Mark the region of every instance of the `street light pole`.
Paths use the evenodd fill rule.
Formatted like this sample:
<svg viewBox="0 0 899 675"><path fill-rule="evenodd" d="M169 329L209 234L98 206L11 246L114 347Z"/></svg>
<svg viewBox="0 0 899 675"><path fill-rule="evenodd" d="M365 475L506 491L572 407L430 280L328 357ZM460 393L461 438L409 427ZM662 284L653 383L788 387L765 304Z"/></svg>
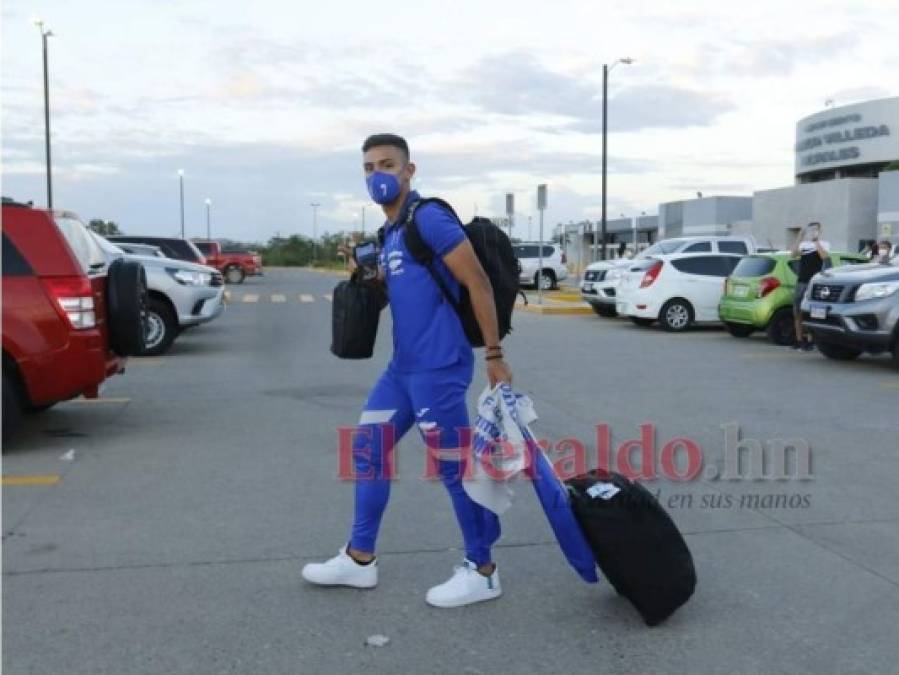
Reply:
<svg viewBox="0 0 899 675"><path fill-rule="evenodd" d="M50 125L48 60L48 43L47 38L54 35L51 30L45 30L43 21L39 19L34 21L40 32L42 40L43 74L44 98L45 138L46 175L47 191L47 204L49 210L53 210L51 156Z"/></svg>
<svg viewBox="0 0 899 675"><path fill-rule="evenodd" d="M180 196L180 215L181 237L183 240L185 237L184 205L184 169L178 169Z"/></svg>
<svg viewBox="0 0 899 675"><path fill-rule="evenodd" d="M601 217L601 243L602 247L601 256L602 261L607 259L606 243L607 229L607 214L606 212L607 202L607 119L608 77L609 73L619 62L628 65L633 63L633 59L626 57L617 60L610 66L606 64L603 65L602 128L602 194Z"/></svg>
<svg viewBox="0 0 899 675"><path fill-rule="evenodd" d="M207 234L206 238L208 241L211 240L211 206L212 202L211 198L206 198L205 202L206 208L206 226Z"/></svg>
<svg viewBox="0 0 899 675"><path fill-rule="evenodd" d="M313 249L313 262L317 262L317 252L316 248L317 232L317 210L321 203L311 203L310 205L313 211L313 243L312 241Z"/></svg>

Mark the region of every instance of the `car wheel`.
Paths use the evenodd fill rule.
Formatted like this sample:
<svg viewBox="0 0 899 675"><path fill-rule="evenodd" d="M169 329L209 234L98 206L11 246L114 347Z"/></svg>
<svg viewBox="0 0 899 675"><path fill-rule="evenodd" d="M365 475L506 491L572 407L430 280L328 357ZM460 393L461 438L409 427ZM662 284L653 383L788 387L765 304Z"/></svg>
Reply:
<svg viewBox="0 0 899 675"><path fill-rule="evenodd" d="M241 284L245 281L246 274L242 267L235 265L231 265L226 268L224 275L227 282L231 284Z"/></svg>
<svg viewBox="0 0 899 675"><path fill-rule="evenodd" d="M23 412L23 408L18 381L13 377L5 372L3 372L2 383L2 440L6 441L14 435L18 429L21 423Z"/></svg>
<svg viewBox="0 0 899 675"><path fill-rule="evenodd" d="M555 286L555 277L551 271L544 271L535 275L535 288L538 287L542 290L552 290Z"/></svg>
<svg viewBox="0 0 899 675"><path fill-rule="evenodd" d="M782 346L786 346L794 344L796 340L794 323L792 310L789 308L782 308L775 313L770 321L766 330L769 339L776 344Z"/></svg>
<svg viewBox="0 0 899 675"><path fill-rule="evenodd" d="M145 322L148 298L147 291L146 273L142 265L137 261L118 259L110 264L107 275L108 332L111 349L120 356L141 355L144 346Z"/></svg>
<svg viewBox="0 0 899 675"><path fill-rule="evenodd" d="M819 351L828 358L836 360L852 360L858 357L863 351L830 342L822 341L816 341L816 345Z"/></svg>
<svg viewBox="0 0 899 675"><path fill-rule="evenodd" d="M144 354L153 356L160 355L168 351L178 332L177 320L169 306L163 301L157 298L150 298L147 310L146 323L146 330L144 338Z"/></svg>
<svg viewBox="0 0 899 675"><path fill-rule="evenodd" d="M611 306L599 305L591 305L594 312L598 315L602 317L613 317L617 316L617 312L615 308Z"/></svg>
<svg viewBox="0 0 899 675"><path fill-rule="evenodd" d="M691 306L687 301L679 299L674 299L668 301L662 308L659 316L659 320L663 328L670 332L681 332L689 328L693 321L693 311Z"/></svg>
<svg viewBox="0 0 899 675"><path fill-rule="evenodd" d="M644 318L631 316L630 319L635 325L643 327L649 327L654 323L654 319Z"/></svg>

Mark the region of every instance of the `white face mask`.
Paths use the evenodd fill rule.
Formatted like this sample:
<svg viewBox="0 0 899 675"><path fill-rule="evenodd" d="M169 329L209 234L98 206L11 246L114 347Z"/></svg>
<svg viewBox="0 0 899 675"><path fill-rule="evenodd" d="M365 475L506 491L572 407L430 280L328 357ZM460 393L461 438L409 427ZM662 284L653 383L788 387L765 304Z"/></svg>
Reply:
<svg viewBox="0 0 899 675"><path fill-rule="evenodd" d="M885 248L880 248L877 253L881 256L888 256L889 253L889 249Z"/></svg>

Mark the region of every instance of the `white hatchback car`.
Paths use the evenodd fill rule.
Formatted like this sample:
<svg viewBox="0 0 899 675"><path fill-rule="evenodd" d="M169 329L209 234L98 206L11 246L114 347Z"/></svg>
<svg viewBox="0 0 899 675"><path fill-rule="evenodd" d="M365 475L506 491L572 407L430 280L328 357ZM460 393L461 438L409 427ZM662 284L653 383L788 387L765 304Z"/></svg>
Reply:
<svg viewBox="0 0 899 675"><path fill-rule="evenodd" d="M595 312L601 316L616 316L617 288L622 272L636 261L659 255L678 253L727 253L744 255L757 251L754 239L748 236L689 236L660 240L639 253L634 260L618 259L594 262L586 268L583 280L580 285L582 299L591 305Z"/></svg>
<svg viewBox="0 0 899 675"><path fill-rule="evenodd" d="M536 288L539 283L542 290L548 290L554 288L558 282L566 279L568 275L567 262L565 254L557 244L542 243L542 274L537 274L540 267L540 242L523 242L513 244L514 252L519 261L521 268L519 283L523 285L532 285Z"/></svg>
<svg viewBox="0 0 899 675"><path fill-rule="evenodd" d="M616 307L618 314L629 317L637 325L650 325L657 321L667 330L675 332L685 330L695 323L719 323L718 305L724 290L725 281L741 259L741 255L721 253L677 253L666 255L660 255L637 261L624 271L618 288Z"/></svg>

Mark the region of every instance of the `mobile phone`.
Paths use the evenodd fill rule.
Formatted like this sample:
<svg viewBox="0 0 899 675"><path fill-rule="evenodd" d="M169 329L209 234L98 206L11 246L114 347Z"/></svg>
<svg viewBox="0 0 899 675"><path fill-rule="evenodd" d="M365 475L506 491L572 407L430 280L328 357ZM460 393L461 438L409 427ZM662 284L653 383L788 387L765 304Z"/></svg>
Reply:
<svg viewBox="0 0 899 675"><path fill-rule="evenodd" d="M370 280L376 278L378 273L378 255L377 244L373 241L366 241L358 244L354 249L354 258L363 280Z"/></svg>

